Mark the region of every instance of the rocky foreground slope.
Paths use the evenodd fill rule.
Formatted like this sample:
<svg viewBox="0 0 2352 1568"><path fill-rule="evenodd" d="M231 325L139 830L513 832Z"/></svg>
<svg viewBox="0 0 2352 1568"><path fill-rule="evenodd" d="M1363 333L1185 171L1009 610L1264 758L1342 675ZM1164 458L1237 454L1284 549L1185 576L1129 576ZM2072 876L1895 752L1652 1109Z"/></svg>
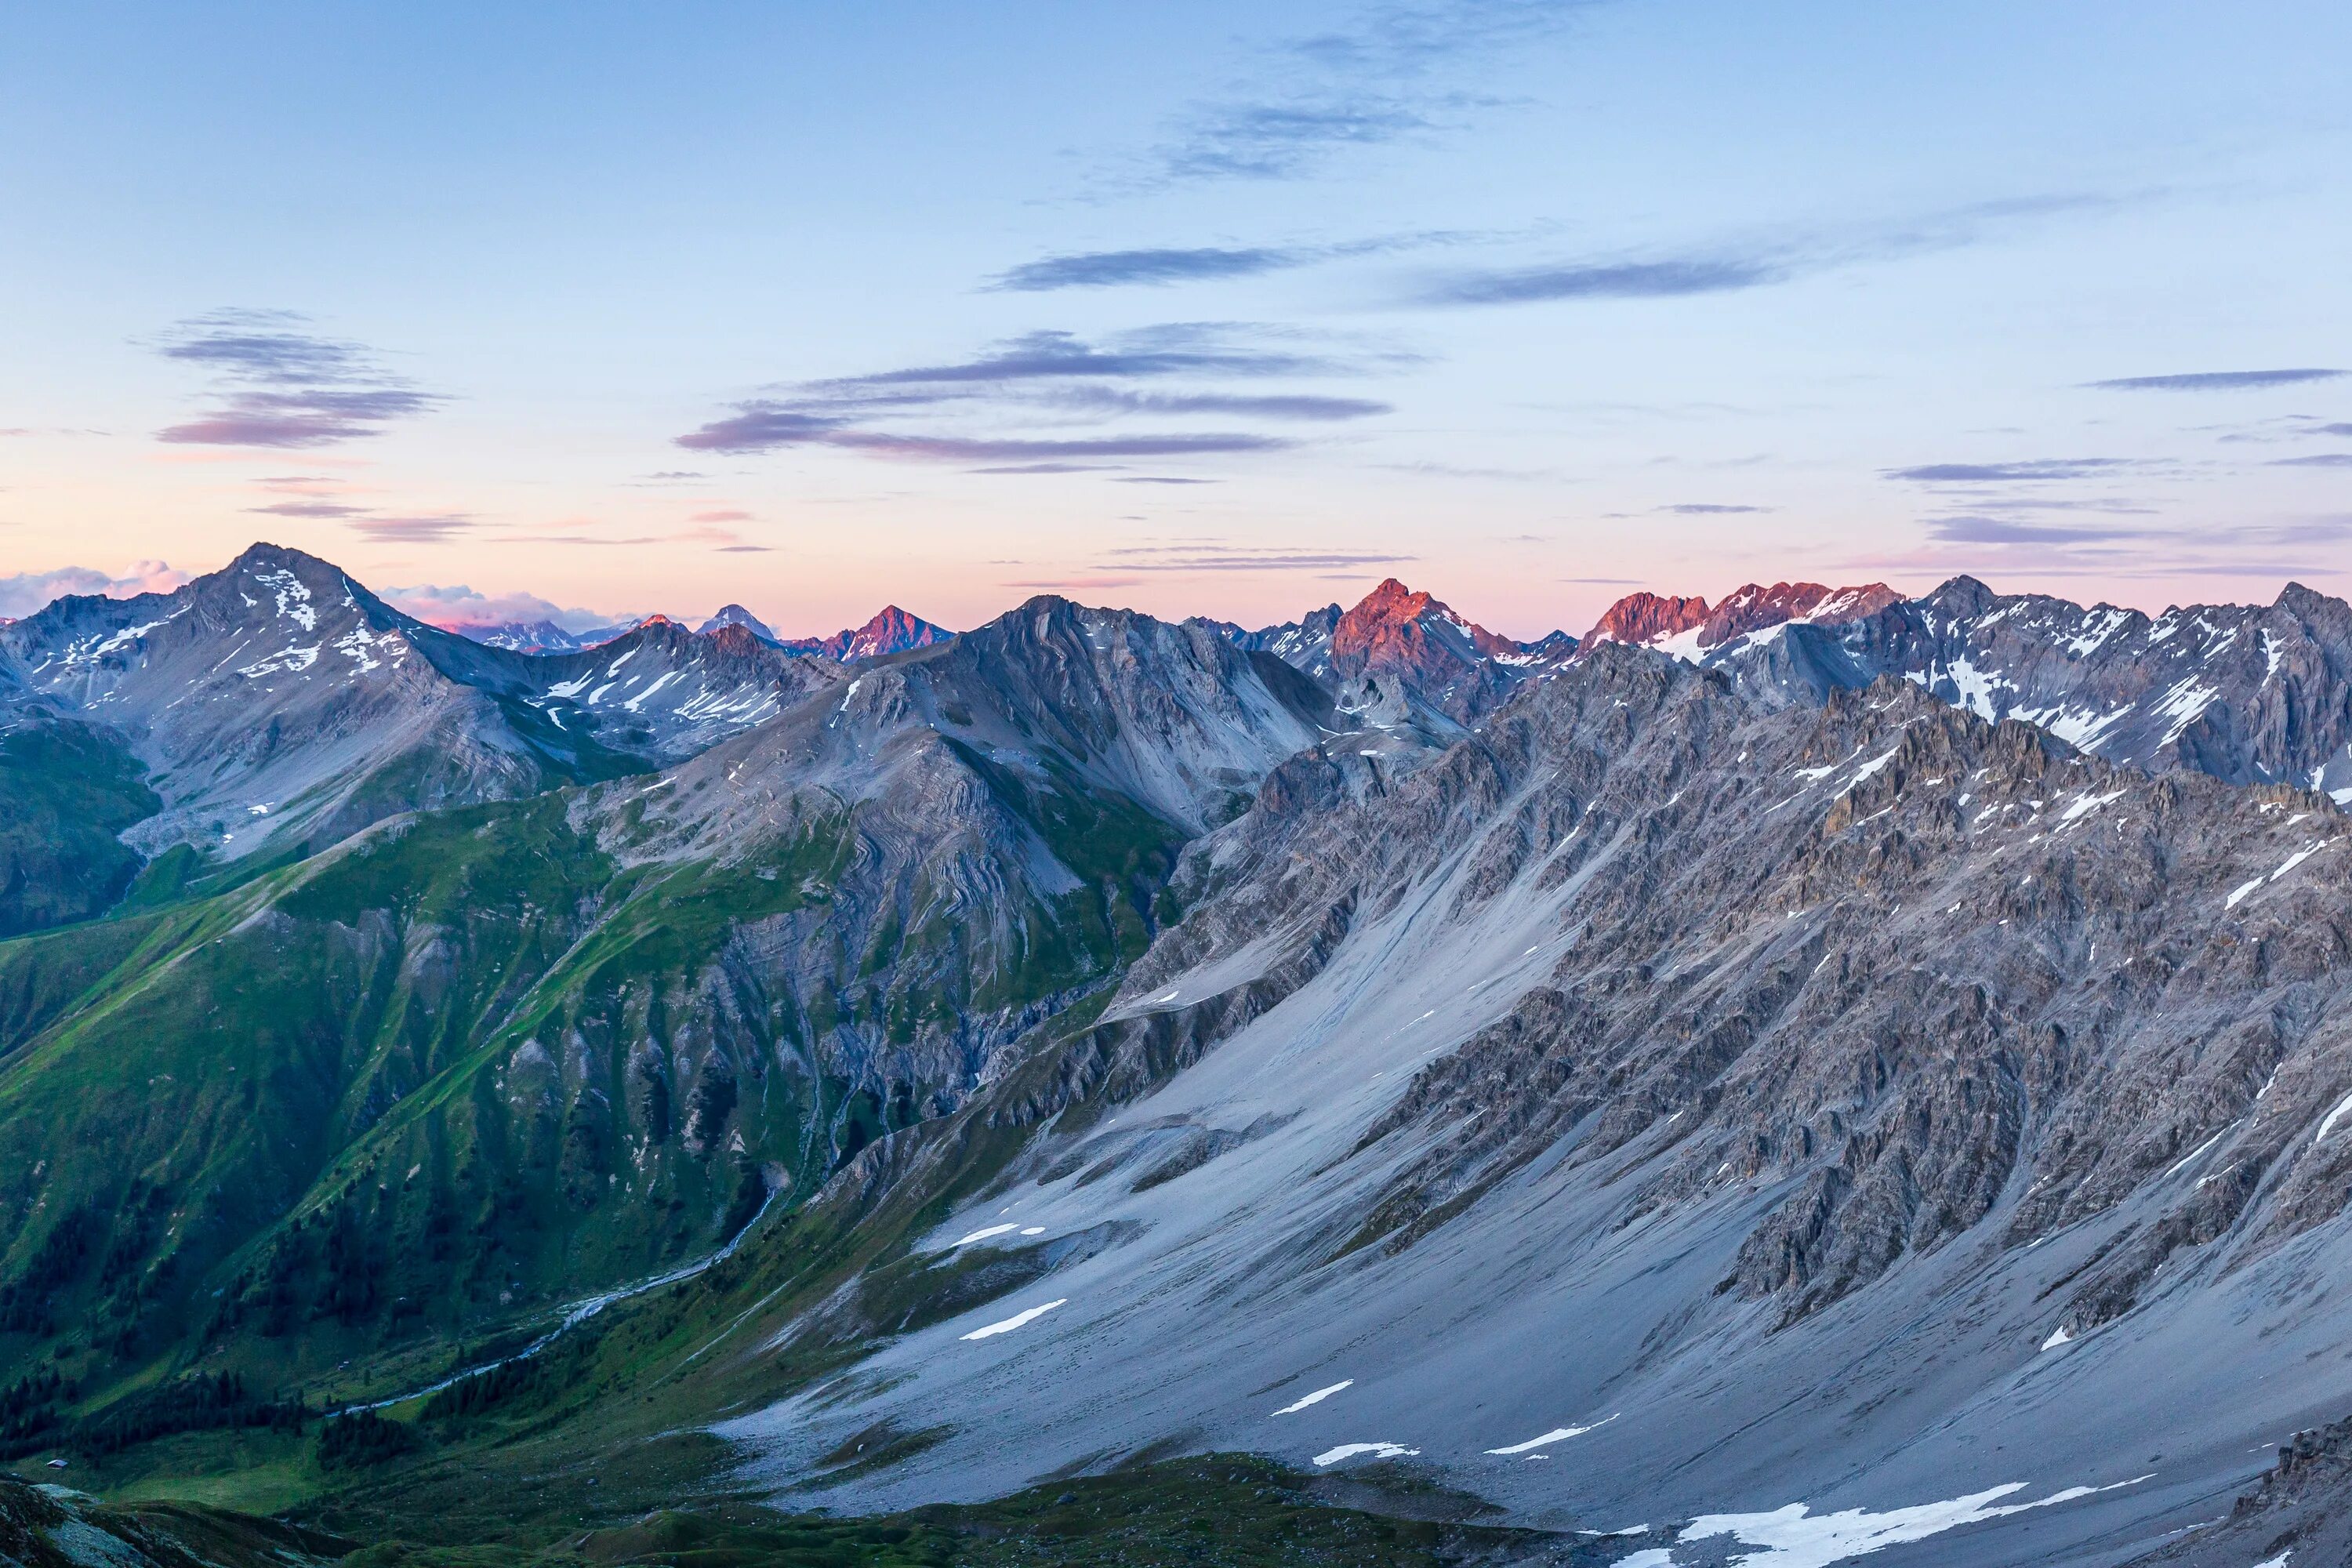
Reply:
<svg viewBox="0 0 2352 1568"><path fill-rule="evenodd" d="M316 1568L339 1560L350 1552L353 1543L268 1521L203 1507L171 1504L110 1505L62 1486L26 1486L0 1479L0 1558L24 1568Z"/></svg>
<svg viewBox="0 0 2352 1568"><path fill-rule="evenodd" d="M1250 1447L1310 1468L1407 1461L1505 1503L1528 1523L1643 1531L1644 1565L1711 1562L1738 1544L1945 1537L1934 1562L2087 1561L2155 1540L2249 1478L2285 1434L2352 1404L2352 1379L2331 1352L2348 1333L2342 1208L2352 1160L2352 1039L2342 1022L2352 928L2352 840L2324 796L2116 770L2022 724L1992 725L1892 679L1810 710L1774 707L1654 654L1607 647L1503 709L1469 742L1379 795L1352 793L1312 755L1271 776L1254 812L1192 850L1179 882L1201 901L1140 960L1094 1030L960 1116L1034 1130L1003 1176L928 1233L937 1268L982 1249L1022 1260L1012 1291L876 1347L855 1377L725 1426L779 1484L862 1428L926 1432L920 1453L840 1484L840 1503L981 1494L1138 1452ZM897 1180L920 1182L934 1129L898 1135ZM787 1352L824 1315L762 1342Z"/></svg>

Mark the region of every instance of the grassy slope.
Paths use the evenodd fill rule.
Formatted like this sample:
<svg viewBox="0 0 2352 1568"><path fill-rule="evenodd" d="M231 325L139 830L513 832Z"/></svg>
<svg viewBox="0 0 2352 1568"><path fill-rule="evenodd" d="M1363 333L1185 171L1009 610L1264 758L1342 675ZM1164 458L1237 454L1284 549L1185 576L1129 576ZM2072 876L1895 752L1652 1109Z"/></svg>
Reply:
<svg viewBox="0 0 2352 1568"><path fill-rule="evenodd" d="M140 868L140 859L116 836L161 808L162 802L143 783L143 771L128 753L86 725L34 719L0 733L0 939L96 917L117 902Z"/></svg>
<svg viewBox="0 0 2352 1568"><path fill-rule="evenodd" d="M299 1441L269 1432L259 1407L286 1394L319 1404L422 1381L520 1344L551 1304L702 1253L750 1217L779 1174L793 1194L814 1191L841 1151L904 1121L906 1105L828 1077L810 1037L856 1025L893 1041L980 1006L1015 1009L1097 984L1141 948L1176 837L1131 805L988 781L1089 886L1016 912L1014 951L989 954L912 899L842 931L828 904L853 857L854 817L816 814L735 862L622 867L571 821L567 795L424 815L308 863L265 870L226 890L175 900L165 887L133 913L0 946L0 1455L68 1445L100 1420L147 1436L96 1458L106 1485L154 1492L203 1475L213 1497L273 1508L316 1487ZM716 1315L740 1315L735 1290L836 1274L880 1232L787 1223L711 1280L613 1313L577 1342L597 1363L567 1413L631 1383ZM739 934L793 919L842 951L843 984L796 995L746 962ZM738 1076L646 1072L642 1040L729 1039ZM214 1410L175 1436L189 1370L242 1375L244 1406ZM798 1066L751 1081L753 1059Z"/></svg>
<svg viewBox="0 0 2352 1568"><path fill-rule="evenodd" d="M700 1276L610 1310L566 1337L536 1361L392 1413L415 1434L408 1448L359 1471L320 1479L320 1496L301 1514L313 1523L373 1539L394 1532L449 1543L496 1538L519 1548L549 1549L583 1523L729 1494L737 1455L699 1426L845 1373L882 1338L919 1328L1033 1279L1019 1257L918 1258L909 1243L998 1176L1023 1144L1020 1130L994 1124L978 1107L906 1134L938 1154L924 1179L887 1188L871 1203L847 1192L765 1222L735 1256ZM1019 1079L1050 1070L1059 1050L1090 1026L1105 997L1097 994L1039 1030ZM838 1456L837 1467L873 1468L920 1450L929 1433L873 1433L866 1452ZM761 1350L779 1328L821 1300L834 1302L828 1331L794 1338L780 1351Z"/></svg>
<svg viewBox="0 0 2352 1568"><path fill-rule="evenodd" d="M844 1518L784 1512L743 1500L585 1512L559 1532L503 1528L488 1508L467 1518L481 1533L451 1531L443 1521L382 1519L383 1531L352 1539L197 1504L70 1503L70 1514L154 1561L212 1563L220 1568L268 1568L293 1560L340 1560L351 1568L621 1568L625 1563L699 1568L1087 1568L1113 1564L1282 1564L1303 1568L1423 1568L1469 1562L1601 1563L1611 1553L1601 1543L1474 1522L1479 1505L1395 1474L1363 1472L1343 1489L1249 1456L1214 1455L1129 1468L1106 1476L1055 1482L988 1504L929 1507L886 1518ZM72 1568L82 1560L55 1548L48 1535L69 1509L0 1480L0 1545L30 1568Z"/></svg>
<svg viewBox="0 0 2352 1568"><path fill-rule="evenodd" d="M1352 1507L1338 1505L1319 1483L1253 1456L1217 1455L1139 1466L1102 1476L1053 1482L989 1504L928 1507L891 1517L843 1519L782 1512L741 1501L653 1510L624 1521L608 1520L544 1544L492 1536L492 1546L386 1542L352 1557L353 1568L460 1568L490 1562L555 1565L650 1563L702 1568L742 1568L769 1563L820 1568L1076 1568L1101 1564L1290 1564L1307 1568L1427 1568L1466 1561L1513 1561L1547 1547L1554 1563L1570 1562L1570 1542L1555 1536L1465 1522L1477 1505L1392 1476L1351 1489Z"/></svg>
<svg viewBox="0 0 2352 1568"><path fill-rule="evenodd" d="M1055 1482L998 1503L864 1521L788 1515L729 1497L733 1453L696 1425L847 1371L878 1336L908 1331L1024 1282L1019 1268L961 1258L938 1265L910 1256L908 1241L995 1178L1020 1146L1020 1133L966 1114L908 1134L941 1152L926 1180L884 1192L877 1205L841 1201L773 1215L732 1258L695 1279L609 1309L538 1359L393 1411L388 1438L356 1459L327 1463L324 1428L189 1432L78 1464L77 1482L125 1497L175 1497L294 1511L304 1522L373 1542L350 1560L371 1568L566 1568L641 1563L726 1568L762 1562L854 1565L1161 1563L1429 1564L1568 1549L1559 1539L1393 1516L1429 1510L1401 1475L1369 1512L1338 1506L1316 1484L1245 1456L1153 1462L1139 1454L1103 1475ZM774 878L719 889L693 868L614 878L613 903L627 916L598 922L505 1008L501 1030L544 1030L573 995L688 962L725 938L704 921L713 900L786 899ZM455 822L385 858L279 904L350 921L387 906L428 908L452 897L513 915L464 850L482 830ZM1089 871L1102 900L1068 916L1097 944L1121 942L1111 904L1137 908L1120 882L1151 880L1150 832L1118 817L1070 825L1067 803L1022 802ZM834 1332L797 1340L781 1354L745 1354L783 1321L858 1279ZM1090 1025L1106 994L1098 992L1037 1033L1029 1073ZM408 1096L373 1135L434 1123L449 1096ZM839 1464L868 1466L919 1450L927 1435L889 1433ZM491 837L520 837L549 877L568 859L558 843L510 824ZM532 884L542 901L565 883Z"/></svg>

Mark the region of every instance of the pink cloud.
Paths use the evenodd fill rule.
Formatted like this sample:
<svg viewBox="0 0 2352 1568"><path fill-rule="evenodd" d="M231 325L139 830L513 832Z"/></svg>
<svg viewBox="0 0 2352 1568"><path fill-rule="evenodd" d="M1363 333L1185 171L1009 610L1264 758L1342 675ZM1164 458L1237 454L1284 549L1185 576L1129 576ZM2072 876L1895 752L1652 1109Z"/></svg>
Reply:
<svg viewBox="0 0 2352 1568"><path fill-rule="evenodd" d="M549 621L575 631L635 620L634 615L615 615L575 606L567 608L527 591L485 594L466 585L419 585L383 590L381 596L403 612L444 629Z"/></svg>
<svg viewBox="0 0 2352 1568"><path fill-rule="evenodd" d="M0 617L16 618L36 613L58 597L71 595L122 598L147 593L169 593L188 582L191 574L156 560L139 561L120 576L89 567L68 566L40 573L21 574L0 578Z"/></svg>

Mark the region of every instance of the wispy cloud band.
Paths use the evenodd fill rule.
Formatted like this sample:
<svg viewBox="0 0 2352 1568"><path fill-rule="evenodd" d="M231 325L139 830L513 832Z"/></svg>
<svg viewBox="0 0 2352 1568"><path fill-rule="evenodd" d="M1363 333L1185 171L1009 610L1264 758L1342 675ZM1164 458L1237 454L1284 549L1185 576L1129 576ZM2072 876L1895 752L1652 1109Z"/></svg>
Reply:
<svg viewBox="0 0 2352 1568"><path fill-rule="evenodd" d="M1328 352L1292 330L1225 323L1167 323L1091 342L1065 331L1032 331L966 360L803 382L779 395L740 400L729 413L674 439L684 449L740 455L795 448L832 448L903 461L986 464L992 473L1076 473L1132 458L1176 458L1278 451L1297 444L1293 437L1255 429L1116 429L1068 435L1069 425L1213 416L1224 421L1336 422L1389 413L1391 405L1372 399L1292 390L1228 390L1213 382L1360 373L1360 357ZM1017 420L1053 427L1005 429ZM985 417L992 428L970 429L974 417Z"/></svg>
<svg viewBox="0 0 2352 1568"><path fill-rule="evenodd" d="M379 435L395 422L428 412L446 400L386 370L364 345L324 337L308 330L308 317L284 310L225 310L179 322L154 345L165 358L204 368L214 375L213 408L156 433L165 443L290 448L317 447Z"/></svg>

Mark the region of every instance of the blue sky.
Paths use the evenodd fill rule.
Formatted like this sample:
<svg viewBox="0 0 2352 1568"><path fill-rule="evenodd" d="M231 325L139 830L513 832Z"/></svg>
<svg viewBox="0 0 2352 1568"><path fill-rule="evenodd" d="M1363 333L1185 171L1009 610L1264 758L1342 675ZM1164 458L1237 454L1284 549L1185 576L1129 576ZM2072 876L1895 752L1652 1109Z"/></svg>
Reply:
<svg viewBox="0 0 2352 1568"><path fill-rule="evenodd" d="M2272 596L2287 578L2352 589L2351 13L2341 5L1533 4L1224 5L17 5L0 19L0 186L13 237L1 258L0 614L63 586L163 582L266 536L316 551L446 615L526 605L698 614L736 598L790 630L827 630L890 600L960 626L1050 586L1092 601L1265 622L1402 575L1501 630L1579 629L1629 587L1716 595L1748 579L1887 580L1916 591L1965 570L1996 584L2143 605Z"/></svg>

